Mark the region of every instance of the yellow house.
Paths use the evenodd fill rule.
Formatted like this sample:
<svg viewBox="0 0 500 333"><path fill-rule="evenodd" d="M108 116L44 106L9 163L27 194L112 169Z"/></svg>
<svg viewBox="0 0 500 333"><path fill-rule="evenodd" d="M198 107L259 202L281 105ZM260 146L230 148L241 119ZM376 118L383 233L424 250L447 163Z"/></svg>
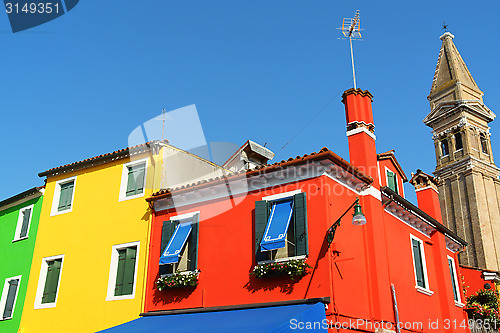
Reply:
<svg viewBox="0 0 500 333"><path fill-rule="evenodd" d="M143 309L143 290L147 266L150 220L150 209L145 199L167 182L166 171L171 173L168 184L179 185L192 179L216 176L222 172L220 168L210 162L169 145L164 141L155 141L47 170L38 175L46 178L45 199L42 208L32 265L19 333L46 332L94 332L138 318Z"/></svg>

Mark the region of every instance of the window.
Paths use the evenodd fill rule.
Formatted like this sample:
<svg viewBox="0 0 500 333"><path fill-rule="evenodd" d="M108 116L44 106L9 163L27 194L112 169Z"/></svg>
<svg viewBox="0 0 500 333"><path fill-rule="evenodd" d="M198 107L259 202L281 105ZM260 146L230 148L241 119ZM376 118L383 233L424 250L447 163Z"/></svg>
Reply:
<svg viewBox="0 0 500 333"><path fill-rule="evenodd" d="M44 308L55 307L56 305L59 288L64 256L58 256L50 257L42 259L42 263L35 301L35 309Z"/></svg>
<svg viewBox="0 0 500 333"><path fill-rule="evenodd" d="M386 169L387 187L388 187L395 192L398 193L398 186L397 179L397 175L391 171L387 169Z"/></svg>
<svg viewBox="0 0 500 333"><path fill-rule="evenodd" d="M76 177L72 177L63 180L57 181L55 186L52 207L51 212L51 216L71 212L73 207L74 191L75 189Z"/></svg>
<svg viewBox="0 0 500 333"><path fill-rule="evenodd" d="M127 200L144 196L145 185L147 168L147 158L127 163L123 165L121 183L120 188L119 201Z"/></svg>
<svg viewBox="0 0 500 333"><path fill-rule="evenodd" d="M160 267L159 271L160 275L171 274L177 272L193 271L197 270L198 239L199 217L199 212L180 215L173 217L168 221L163 222L162 231Z"/></svg>
<svg viewBox="0 0 500 333"><path fill-rule="evenodd" d="M448 141L447 139L443 139L440 143L441 147L442 157L449 155L449 150Z"/></svg>
<svg viewBox="0 0 500 333"><path fill-rule="evenodd" d="M414 266L415 279L416 283L416 287L417 291L421 292L428 295L432 295L434 293L429 290L427 272L423 242L417 238L410 234L412 249L412 254Z"/></svg>
<svg viewBox="0 0 500 333"><path fill-rule="evenodd" d="M255 256L257 262L280 259L299 256L306 256L308 251L306 193L305 195L300 190L262 198L264 200L255 202Z"/></svg>
<svg viewBox="0 0 500 333"><path fill-rule="evenodd" d="M132 243L122 244L113 246L111 257L110 271L108 283L107 300L131 299L135 297L136 278L137 274L139 246L139 242L134 242Z"/></svg>
<svg viewBox="0 0 500 333"><path fill-rule="evenodd" d="M28 238L30 222L31 221L34 205L31 205L20 209L18 217L18 220L14 238L13 242L14 241L16 241Z"/></svg>
<svg viewBox="0 0 500 333"><path fill-rule="evenodd" d="M483 153L488 154L488 144L486 136L484 133L481 133L480 136L481 149Z"/></svg>
<svg viewBox="0 0 500 333"><path fill-rule="evenodd" d="M456 305L461 306L460 291L460 287L459 287L457 275L456 270L455 262L453 258L449 256L447 256L449 269L451 278L453 291L454 299Z"/></svg>
<svg viewBox="0 0 500 333"><path fill-rule="evenodd" d="M0 320L12 319L16 302L21 276L17 276L15 277L7 278L5 281L0 301L0 309L2 312L2 316Z"/></svg>
<svg viewBox="0 0 500 333"><path fill-rule="evenodd" d="M456 152L457 151L463 148L462 136L461 132L458 131L454 133L455 145Z"/></svg>

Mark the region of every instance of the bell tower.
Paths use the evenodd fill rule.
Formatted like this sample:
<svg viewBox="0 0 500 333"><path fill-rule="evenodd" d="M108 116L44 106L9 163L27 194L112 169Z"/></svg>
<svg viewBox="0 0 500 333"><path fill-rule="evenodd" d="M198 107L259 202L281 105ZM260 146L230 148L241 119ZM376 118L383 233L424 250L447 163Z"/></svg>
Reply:
<svg viewBox="0 0 500 333"><path fill-rule="evenodd" d="M446 31L440 38L442 43L429 97L431 111L422 121L432 129L436 158L436 168L434 175L440 179L439 198L444 224L468 242L465 252L460 253L460 263L469 266L500 271L500 183L499 176L500 170L494 163L490 140L490 130L488 123L494 120L495 115L483 102L483 93L478 87L453 42L454 35Z"/></svg>

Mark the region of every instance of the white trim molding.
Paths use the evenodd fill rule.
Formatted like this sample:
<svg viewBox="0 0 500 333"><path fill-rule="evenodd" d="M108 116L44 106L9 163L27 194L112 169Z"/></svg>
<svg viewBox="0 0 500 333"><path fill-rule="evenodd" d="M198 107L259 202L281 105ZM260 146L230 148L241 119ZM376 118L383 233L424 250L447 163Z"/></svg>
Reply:
<svg viewBox="0 0 500 333"><path fill-rule="evenodd" d="M169 221L179 221L183 220L190 219L197 215L199 216L200 212L198 211L194 212L192 212L178 215L170 217Z"/></svg>
<svg viewBox="0 0 500 333"><path fill-rule="evenodd" d="M410 246L413 264L414 272L415 283L415 287L417 291L430 296L434 294L434 292L430 290L429 281L427 271L427 267L426 263L425 252L423 244L424 242L420 239L410 233ZM413 249L413 240L416 240L419 244L422 263L422 266L424 282L425 287L419 286L417 282L417 273L415 257Z"/></svg>
<svg viewBox="0 0 500 333"><path fill-rule="evenodd" d="M137 278L138 264L140 256L140 241L135 241L135 242L113 245L111 254L110 267L107 292L106 301L110 301L128 299L134 299L137 285ZM114 294L116 285L116 278L118 267L118 263L119 255L118 250L132 247L136 247L136 256L134 274L134 282L133 287L132 294L128 295L115 296Z"/></svg>
<svg viewBox="0 0 500 333"><path fill-rule="evenodd" d="M346 132L346 136L349 137L349 136L364 132L365 133L370 136L373 140L376 140L376 138L375 134L371 133L366 127L361 126L356 128L355 128Z"/></svg>
<svg viewBox="0 0 500 333"><path fill-rule="evenodd" d="M18 222L17 222L15 234L12 242L15 242L20 240L27 239L29 236L29 232L32 219L33 216L34 204L24 207L19 210L18 218ZM22 237L20 236L22 229L24 215L24 211L29 210L27 209L31 209L26 235L26 236Z"/></svg>
<svg viewBox="0 0 500 333"><path fill-rule="evenodd" d="M148 171L149 159L148 157L136 160L123 164L122 168L122 172L120 184L119 198L118 199L119 202L133 199L138 198L144 197L146 190L146 184ZM144 187L142 193L137 194L129 196L126 195L127 188L128 182L128 177L129 167L137 166L143 163L145 164L144 181Z"/></svg>
<svg viewBox="0 0 500 333"><path fill-rule="evenodd" d="M292 197L297 194L302 193L302 190L300 189L292 191L277 194L263 197L262 198L261 200L266 201L273 201L286 198Z"/></svg>
<svg viewBox="0 0 500 333"><path fill-rule="evenodd" d="M76 184L77 176L73 176L75 177L71 177L56 181L53 198L52 201L51 212L50 216L53 216L62 214L67 213L72 211L74 206L74 197L76 189ZM71 182L73 182L73 188L71 202L71 206L69 209L61 210L63 211L58 211L59 202L60 198L61 190L61 186Z"/></svg>
<svg viewBox="0 0 500 333"><path fill-rule="evenodd" d="M16 304L17 298L19 291L22 275L18 275L13 277L7 278L5 280L0 300L0 310L1 312L0 317L0 321L11 319L13 318ZM5 310L9 288L9 282L13 280L18 280L18 284L14 298L14 303L13 303L11 316L9 317L4 318L3 315Z"/></svg>
<svg viewBox="0 0 500 333"><path fill-rule="evenodd" d="M34 309L38 309L51 308L56 307L58 297L61 283L64 261L64 255L58 255L56 256L46 257L42 259L42 263L39 276L34 306ZM43 294L48 271L48 262L53 261L61 258L61 264L56 294L55 301L51 303L42 303Z"/></svg>

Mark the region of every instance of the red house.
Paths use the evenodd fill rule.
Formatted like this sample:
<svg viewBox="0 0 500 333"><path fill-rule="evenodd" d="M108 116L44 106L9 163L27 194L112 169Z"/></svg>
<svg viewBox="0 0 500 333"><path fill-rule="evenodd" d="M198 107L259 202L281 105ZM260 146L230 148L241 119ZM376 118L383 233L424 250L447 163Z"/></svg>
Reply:
<svg viewBox="0 0 500 333"><path fill-rule="evenodd" d="M376 153L371 93L358 89L348 89L343 95L346 113L350 161L344 160L325 147L319 151L272 164L230 173L223 177L201 181L187 186L160 191L148 200L153 211L146 292L143 317L109 331L148 332L155 328L169 328L174 332L282 332L306 330L310 331L415 332L427 331L446 332L467 331L467 317L463 309L463 301L456 254L467 244L440 223L439 204L431 177L419 171L411 179L417 190L419 208L404 199L403 184L407 179L392 151L380 154Z"/></svg>

